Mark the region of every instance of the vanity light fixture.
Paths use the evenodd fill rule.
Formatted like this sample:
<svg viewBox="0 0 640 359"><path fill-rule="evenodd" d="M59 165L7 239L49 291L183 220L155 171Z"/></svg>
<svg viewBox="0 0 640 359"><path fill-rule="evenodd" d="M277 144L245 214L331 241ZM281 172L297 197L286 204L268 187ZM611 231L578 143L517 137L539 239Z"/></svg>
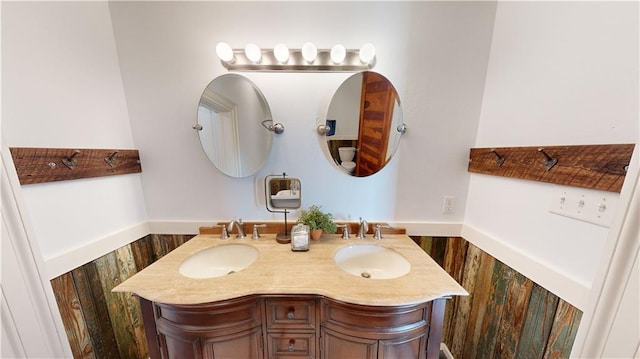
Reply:
<svg viewBox="0 0 640 359"><path fill-rule="evenodd" d="M245 50L245 54L247 58L250 61L255 64L259 64L261 62L262 54L261 50L257 45L253 43L250 43L246 45Z"/></svg>
<svg viewBox="0 0 640 359"><path fill-rule="evenodd" d="M330 53L331 60L332 60L334 64L339 64L343 62L346 56L346 50L344 46L340 44L336 44L338 45L333 46Z"/></svg>
<svg viewBox="0 0 640 359"><path fill-rule="evenodd" d="M362 46L359 51L359 57L360 61L364 64L367 64L371 62L375 57L375 48L372 44L368 43Z"/></svg>
<svg viewBox="0 0 640 359"><path fill-rule="evenodd" d="M307 42L299 49L289 49L285 44L279 43L272 49L261 49L257 44L251 43L241 49L233 48L223 41L216 45L216 53L223 66L230 71L297 72L354 72L370 70L376 65L376 56L374 46L368 43L364 45L359 49L347 49L343 44L338 44L329 49L318 49L312 42Z"/></svg>
<svg viewBox="0 0 640 359"><path fill-rule="evenodd" d="M273 50L273 54L276 60L281 64L285 64L288 62L290 54L289 55L289 50L287 46L281 43L275 46Z"/></svg>
<svg viewBox="0 0 640 359"><path fill-rule="evenodd" d="M216 45L216 53L220 60L227 63L234 63L235 58L234 56L234 52L230 45L224 42L221 42Z"/></svg>
<svg viewBox="0 0 640 359"><path fill-rule="evenodd" d="M318 52L317 48L313 43L309 42L308 42L303 45L301 52L302 52L302 56L307 63L312 64L315 60L318 54Z"/></svg>

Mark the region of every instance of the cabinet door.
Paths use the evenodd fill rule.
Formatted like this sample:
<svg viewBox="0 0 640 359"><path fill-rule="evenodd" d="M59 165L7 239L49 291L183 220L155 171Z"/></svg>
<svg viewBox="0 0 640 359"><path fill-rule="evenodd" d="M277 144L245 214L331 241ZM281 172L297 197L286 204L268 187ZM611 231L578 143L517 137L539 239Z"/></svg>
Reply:
<svg viewBox="0 0 640 359"><path fill-rule="evenodd" d="M378 341L374 339L368 339L355 337L339 333L322 327L321 332L322 351L321 349L322 359L343 359L347 358L370 359L377 359L377 351Z"/></svg>
<svg viewBox="0 0 640 359"><path fill-rule="evenodd" d="M160 333L159 337L161 345L162 359L212 359L216 358L233 359L259 359L263 358L262 347L261 343L262 331L262 327L257 327L231 334L212 337L207 337L196 334L178 333Z"/></svg>
<svg viewBox="0 0 640 359"><path fill-rule="evenodd" d="M378 355L378 359L424 359L426 356L426 330L416 335L379 341Z"/></svg>
<svg viewBox="0 0 640 359"><path fill-rule="evenodd" d="M233 359L259 359L263 358L261 341L262 331L262 327L256 327L251 329L241 332L223 336L217 336L214 338L203 339L203 357L212 359L216 358Z"/></svg>

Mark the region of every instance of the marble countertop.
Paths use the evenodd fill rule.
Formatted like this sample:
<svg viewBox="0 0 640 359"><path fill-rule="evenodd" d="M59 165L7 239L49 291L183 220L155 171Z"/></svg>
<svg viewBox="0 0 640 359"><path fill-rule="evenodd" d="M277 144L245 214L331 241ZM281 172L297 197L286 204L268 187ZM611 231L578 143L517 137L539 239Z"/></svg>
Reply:
<svg viewBox="0 0 640 359"><path fill-rule="evenodd" d="M249 237L242 239L231 238L223 240L216 235L201 235L197 236L117 286L112 291L134 293L151 301L172 304L200 304L259 294L298 294L319 295L354 304L381 306L395 306L421 303L446 296L469 294L427 254L406 235L385 235L381 241L372 238L343 240L340 235L325 235L319 240L311 241L309 252L292 252L289 244L278 244L275 240L275 234L266 234L256 241ZM368 279L346 273L333 260L335 252L342 247L356 244L374 244L392 249L403 255L412 264L409 274L393 279ZM179 273L179 267L184 260L201 250L214 246L240 243L254 246L259 252L258 259L247 268L230 275L215 278L199 279L188 278Z"/></svg>

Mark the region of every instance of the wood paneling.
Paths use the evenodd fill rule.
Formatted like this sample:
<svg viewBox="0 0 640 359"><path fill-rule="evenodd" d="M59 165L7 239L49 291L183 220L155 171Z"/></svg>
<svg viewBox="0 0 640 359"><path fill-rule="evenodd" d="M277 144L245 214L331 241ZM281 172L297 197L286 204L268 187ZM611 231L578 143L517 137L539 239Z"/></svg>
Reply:
<svg viewBox="0 0 640 359"><path fill-rule="evenodd" d="M565 185L607 191L620 192L635 144L608 144L606 145L551 146L543 147L544 153L558 162L548 170L544 163L545 157L543 153L539 151L539 147L471 148L468 171L478 173Z"/></svg>
<svg viewBox="0 0 640 359"><path fill-rule="evenodd" d="M149 235L109 253L67 273L55 278L51 282L74 358L103 358L107 359L120 358L148 358L148 351L139 301L133 295L124 293L112 293L111 289L121 282L144 268L194 236L172 235Z"/></svg>
<svg viewBox="0 0 640 359"><path fill-rule="evenodd" d="M564 301L560 300L556 311L553 326L549 337L544 355L544 358L556 359L569 357L570 351L576 335L582 314L582 313Z"/></svg>
<svg viewBox="0 0 640 359"><path fill-rule="evenodd" d="M457 297L447 301L442 339L456 358L507 358L568 358L581 317L580 311L462 238L414 237L415 241L471 294L466 297ZM79 358L148 358L148 353L138 300L130 294L110 293L113 286L142 269L193 237L180 235L149 235L56 278L51 281L74 357Z"/></svg>
<svg viewBox="0 0 640 359"><path fill-rule="evenodd" d="M48 148L21 148L15 147L10 149L19 180L22 185L40 183L86 178L138 173L142 172L138 150L90 149Z"/></svg>
<svg viewBox="0 0 640 359"><path fill-rule="evenodd" d="M430 253L435 261L444 263L443 268L469 292L471 296L455 298L447 303L443 340L455 358L503 359L516 358L568 358L573 344L582 313L574 307L462 238L439 238L417 237L413 239ZM447 241L443 254L441 240Z"/></svg>
<svg viewBox="0 0 640 359"><path fill-rule="evenodd" d="M510 282L507 290L501 328L498 334L498 345L496 345L494 357L508 359L517 359L516 354L517 346L527 310L533 284L534 283L518 272L514 272L513 277Z"/></svg>

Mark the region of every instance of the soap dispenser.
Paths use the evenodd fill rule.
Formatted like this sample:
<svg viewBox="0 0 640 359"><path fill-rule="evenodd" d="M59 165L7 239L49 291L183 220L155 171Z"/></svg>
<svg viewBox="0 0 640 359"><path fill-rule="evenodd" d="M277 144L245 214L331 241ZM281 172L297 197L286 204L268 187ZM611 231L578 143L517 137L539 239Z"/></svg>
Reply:
<svg viewBox="0 0 640 359"><path fill-rule="evenodd" d="M291 251L309 251L309 226L302 224L297 224L292 227L291 234Z"/></svg>

